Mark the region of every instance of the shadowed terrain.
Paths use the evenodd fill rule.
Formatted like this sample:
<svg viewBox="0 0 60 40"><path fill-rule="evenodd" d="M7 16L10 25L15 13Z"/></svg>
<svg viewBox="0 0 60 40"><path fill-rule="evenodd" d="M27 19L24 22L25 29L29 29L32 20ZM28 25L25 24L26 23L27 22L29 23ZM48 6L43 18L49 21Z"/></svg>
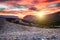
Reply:
<svg viewBox="0 0 60 40"><path fill-rule="evenodd" d="M48 40L49 39L53 39L60 40L60 29L55 29L43 28L34 27L33 25L33 27L29 26L19 25L20 24L11 23L2 18L0 18L0 25L1 23L0 28L0 39L2 40L6 40L4 39L9 40L41 40L39 39L43 40L42 39ZM28 38L27 39L27 37L28 37Z"/></svg>

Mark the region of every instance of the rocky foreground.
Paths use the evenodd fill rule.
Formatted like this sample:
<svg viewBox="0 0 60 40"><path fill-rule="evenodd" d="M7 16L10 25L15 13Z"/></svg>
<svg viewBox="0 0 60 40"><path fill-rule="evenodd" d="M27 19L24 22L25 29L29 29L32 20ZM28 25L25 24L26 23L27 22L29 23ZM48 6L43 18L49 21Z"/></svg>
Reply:
<svg viewBox="0 0 60 40"><path fill-rule="evenodd" d="M60 40L60 29L52 29L44 28L40 28L28 26L21 25L8 22L4 19L0 19L0 40Z"/></svg>

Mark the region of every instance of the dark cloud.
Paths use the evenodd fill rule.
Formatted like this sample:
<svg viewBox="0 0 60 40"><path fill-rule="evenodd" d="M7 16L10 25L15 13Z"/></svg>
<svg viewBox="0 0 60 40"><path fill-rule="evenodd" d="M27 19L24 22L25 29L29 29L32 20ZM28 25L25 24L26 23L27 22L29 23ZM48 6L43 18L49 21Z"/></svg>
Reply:
<svg viewBox="0 0 60 40"><path fill-rule="evenodd" d="M39 1L37 0L33 0L33 4L39 3Z"/></svg>
<svg viewBox="0 0 60 40"><path fill-rule="evenodd" d="M0 18L19 18L16 16L6 16L0 15Z"/></svg>
<svg viewBox="0 0 60 40"><path fill-rule="evenodd" d="M9 0L0 0L0 2L4 2Z"/></svg>
<svg viewBox="0 0 60 40"><path fill-rule="evenodd" d="M54 1L52 0L46 0L49 2Z"/></svg>
<svg viewBox="0 0 60 40"><path fill-rule="evenodd" d="M60 6L60 5L59 1L58 3L50 4L47 6L45 7L53 7Z"/></svg>
<svg viewBox="0 0 60 40"><path fill-rule="evenodd" d="M57 0L46 0L49 2L55 1Z"/></svg>
<svg viewBox="0 0 60 40"><path fill-rule="evenodd" d="M12 1L23 1L21 0L0 0L0 2Z"/></svg>
<svg viewBox="0 0 60 40"><path fill-rule="evenodd" d="M57 3L57 6L60 6L60 3Z"/></svg>
<svg viewBox="0 0 60 40"><path fill-rule="evenodd" d="M34 7L32 7L28 9L32 10L36 10L38 9Z"/></svg>

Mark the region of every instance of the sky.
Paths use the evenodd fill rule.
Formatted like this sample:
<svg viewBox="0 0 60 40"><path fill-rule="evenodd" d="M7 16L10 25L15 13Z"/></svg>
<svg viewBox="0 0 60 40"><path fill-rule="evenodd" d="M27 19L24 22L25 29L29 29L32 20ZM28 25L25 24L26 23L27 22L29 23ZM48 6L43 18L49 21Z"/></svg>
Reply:
<svg viewBox="0 0 60 40"><path fill-rule="evenodd" d="M49 5L49 4L60 3L60 0L0 0L0 11L3 10L5 8L9 10L4 10L4 11L6 11L6 13L16 13L18 14L20 13L25 15L33 14L43 9L45 10L45 6L47 8L47 5ZM51 5L51 6L56 6L56 5ZM47 9L49 10L53 8ZM11 10L15 10L11 12ZM19 11L19 12L15 12L15 11ZM23 10L22 12L21 10ZM38 10L38 11L35 10ZM2 8L2 9L1 8ZM26 9L26 10L25 9ZM33 10L33 11L32 11ZM36 11L36 12L35 11ZM1 14L1 13L0 13Z"/></svg>

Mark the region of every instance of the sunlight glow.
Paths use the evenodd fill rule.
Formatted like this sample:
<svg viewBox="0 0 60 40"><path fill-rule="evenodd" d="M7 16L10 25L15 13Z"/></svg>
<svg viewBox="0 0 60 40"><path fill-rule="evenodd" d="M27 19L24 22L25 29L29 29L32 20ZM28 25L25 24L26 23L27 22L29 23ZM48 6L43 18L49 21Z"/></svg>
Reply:
<svg viewBox="0 0 60 40"><path fill-rule="evenodd" d="M42 12L38 12L37 16L41 18L44 18L46 14L44 11L40 11Z"/></svg>

